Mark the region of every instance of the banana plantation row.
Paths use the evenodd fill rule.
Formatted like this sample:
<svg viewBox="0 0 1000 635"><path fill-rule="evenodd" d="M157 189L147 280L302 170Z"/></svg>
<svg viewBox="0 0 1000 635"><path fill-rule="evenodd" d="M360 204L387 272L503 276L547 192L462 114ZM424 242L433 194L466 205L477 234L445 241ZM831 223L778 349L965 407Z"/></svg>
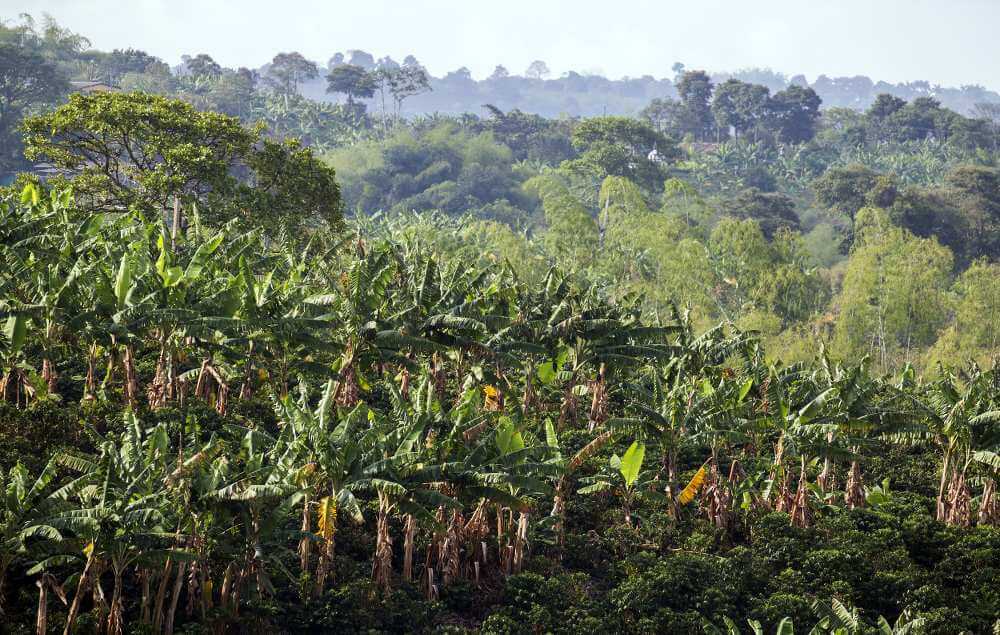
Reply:
<svg viewBox="0 0 1000 635"><path fill-rule="evenodd" d="M936 520L960 527L1000 524L1000 373L971 366L928 384L908 371L895 378L872 377L865 366L841 367L819 350L815 364L786 366L770 360L752 336L725 325L697 335L680 309L669 317L644 315L640 297L613 303L598 289L552 269L536 289L521 283L507 266L442 260L418 240L313 234L306 243L270 240L229 227L203 228L194 209L184 229L130 214L80 214L69 191L30 186L0 204L0 311L3 317L1 394L8 408L31 409L46 403L80 403L81 412L118 411L116 426L86 416L75 447L38 448L38 471L19 464L0 474L0 605L28 584L38 587L37 632L74 631L85 621L97 632L118 634L138 624L155 633L172 633L179 623L201 622L219 631L238 622L247 603L295 588L302 604L320 600L335 580L338 534L347 526L371 527L370 576L373 595L407 584L432 600L456 582L485 588L521 571L533 555L564 558L571 499L598 496L627 527L641 526L652 509L678 521L698 515L733 537L753 519L777 510L801 528L832 507L863 508L880 490L871 486L891 474L864 474L860 461L872 447L925 448L937 458L925 468L938 474ZM209 408L223 417L192 416Z"/></svg>

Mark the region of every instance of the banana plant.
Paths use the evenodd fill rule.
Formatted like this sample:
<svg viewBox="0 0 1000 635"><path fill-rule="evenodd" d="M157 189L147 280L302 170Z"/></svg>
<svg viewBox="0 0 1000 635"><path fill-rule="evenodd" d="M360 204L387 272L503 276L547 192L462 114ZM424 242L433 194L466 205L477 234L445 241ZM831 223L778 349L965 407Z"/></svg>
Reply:
<svg viewBox="0 0 1000 635"><path fill-rule="evenodd" d="M633 510L636 501L641 499L661 503L666 502L666 497L654 489L656 470L642 470L645 454L645 445L636 439L621 457L615 454L610 458L607 468L597 475L581 479L581 483L588 483L576 492L583 495L615 490L622 499L624 521L629 527L633 527Z"/></svg>
<svg viewBox="0 0 1000 635"><path fill-rule="evenodd" d="M996 473L1000 463L1000 405L997 400L998 368L984 371L973 364L962 381L950 372L930 386L924 399L909 398L927 422L927 432L922 435L918 432L909 435L910 439L930 436L942 452L941 472L936 507L936 519L949 524L967 526L973 521L970 469L980 464L985 471L983 509L987 510L986 517L995 522Z"/></svg>
<svg viewBox="0 0 1000 635"><path fill-rule="evenodd" d="M3 495L0 505L0 616L4 610L4 582L14 560L19 558L28 559L31 553L32 543L35 539L59 542L64 536L47 522L48 516L53 513L56 503L51 497L51 486L57 475L58 466L51 460L37 476L33 477L25 467L19 463L5 473L0 472L0 491Z"/></svg>
<svg viewBox="0 0 1000 635"><path fill-rule="evenodd" d="M311 549L314 541L319 543L318 559L312 579L314 584L311 593L314 597L322 596L335 553L336 537L338 518L347 517L359 524L363 521L362 511L354 490L361 478L368 440L361 424L367 421L368 409L358 406L340 418L334 410L335 382L330 379L314 410L308 406L308 391L303 384L299 400L294 400L288 394L274 405L280 421L294 433L296 446L300 448L301 455L297 460L301 465L295 478L305 492L302 501L302 537L299 543L300 572L308 574L311 564ZM311 525L315 507L316 526Z"/></svg>
<svg viewBox="0 0 1000 635"><path fill-rule="evenodd" d="M158 342L159 354L152 384L149 388L150 406L158 407L175 398L179 389L177 382L177 362L179 349L187 333L187 327L200 316L214 314L214 296L219 290L214 283L211 262L213 256L223 242L226 233L221 232L201 242L190 255L176 253L165 225L160 223L156 243L159 253L155 262L145 261L146 269L143 273L145 293L137 302L141 312L130 326L148 331ZM180 266L186 258L186 266Z"/></svg>
<svg viewBox="0 0 1000 635"><path fill-rule="evenodd" d="M53 458L57 464L79 474L53 493L54 497L67 501L72 506L53 515L48 523L57 530L72 533L80 545L84 563L67 619L65 634L72 632L86 590L92 586L98 589L98 596L102 597L100 573L108 567L114 577L110 606L99 606L100 617L109 632L118 632L123 625L127 587L123 580L127 569L140 561L162 556L169 552L162 481L167 466L169 443L164 425L146 429L131 411L125 413L125 430L120 438L105 438L90 432L98 451L93 456L70 451L59 453Z"/></svg>

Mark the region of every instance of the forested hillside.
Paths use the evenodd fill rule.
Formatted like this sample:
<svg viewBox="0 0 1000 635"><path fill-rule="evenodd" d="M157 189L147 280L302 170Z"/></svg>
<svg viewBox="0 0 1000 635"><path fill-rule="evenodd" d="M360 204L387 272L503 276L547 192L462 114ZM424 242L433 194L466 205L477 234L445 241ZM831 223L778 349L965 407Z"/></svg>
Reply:
<svg viewBox="0 0 1000 635"><path fill-rule="evenodd" d="M1000 633L1000 111L987 104L953 108L921 88L903 100L890 90L827 102L820 87L759 74L727 78L677 67L675 82L648 82L633 116L550 117L492 102L472 113L413 59L396 66L355 55L335 57L324 73L300 55L284 52L263 70L225 69L203 53L176 69L139 50L102 52L50 20L0 26L0 168L10 175L0 193L0 626L10 633L727 633ZM458 105L432 115L406 115L430 95ZM304 97L319 80L338 105ZM526 85L548 90L540 65Z"/></svg>
<svg viewBox="0 0 1000 635"><path fill-rule="evenodd" d="M598 74L571 71L555 76L544 61L537 60L524 70L507 68L499 64L487 77L474 78L468 68L462 67L438 77L428 74L428 91L419 93L406 103L410 115L440 113L458 115L469 112L478 112L482 104L493 104L504 110L516 109L549 117L589 117L603 115L636 115L653 99L678 99L686 69L682 63L663 64L664 74L657 78L649 75L611 79ZM787 75L767 69L750 68L730 72L712 71L709 76L714 84L721 84L731 79L765 86L774 93L793 86L812 88L827 106L863 110L869 107L880 94L888 94L909 101L922 97L933 97L949 108L968 115L983 114L982 104L989 104L988 111L1000 103L1000 93L980 86L943 87L926 81L895 83L873 80L866 76L832 77L821 75L811 82L802 75ZM390 57L376 58L362 50L336 54L324 64L318 61L317 66L325 71L343 64L355 65L369 71L420 64L412 55L400 63ZM301 90L308 97L324 101L343 101L343 97L330 96L321 76L303 83ZM378 105L373 99L368 106Z"/></svg>

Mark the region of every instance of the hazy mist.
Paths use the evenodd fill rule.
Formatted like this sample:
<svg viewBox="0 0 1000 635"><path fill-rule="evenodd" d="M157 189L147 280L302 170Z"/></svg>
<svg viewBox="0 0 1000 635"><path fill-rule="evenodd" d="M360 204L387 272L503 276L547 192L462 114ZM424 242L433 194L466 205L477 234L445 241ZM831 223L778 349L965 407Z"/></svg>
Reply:
<svg viewBox="0 0 1000 635"><path fill-rule="evenodd" d="M1000 87L1000 67L976 62L1000 55L1000 42L994 32L1000 18L1000 3L983 0L839 0L835 2L792 0L735 1L709 0L695 2L631 0L624 2L511 0L505 3L449 0L340 2L244 0L240 2L195 0L5 0L3 13L9 20L21 12L54 14L64 26L88 35L98 49L139 47L176 64L182 55L209 52L224 66L257 66L268 62L277 50L296 50L324 64L334 51L357 48L398 59L412 53L436 76L465 65L478 78L488 75L498 63L519 74L534 59L546 60L555 75L571 70L615 77L651 75L668 78L673 62L721 71L750 67L770 67L790 75L803 72L811 81L818 75L864 75L891 82L923 80L944 85L980 84L990 88Z"/></svg>

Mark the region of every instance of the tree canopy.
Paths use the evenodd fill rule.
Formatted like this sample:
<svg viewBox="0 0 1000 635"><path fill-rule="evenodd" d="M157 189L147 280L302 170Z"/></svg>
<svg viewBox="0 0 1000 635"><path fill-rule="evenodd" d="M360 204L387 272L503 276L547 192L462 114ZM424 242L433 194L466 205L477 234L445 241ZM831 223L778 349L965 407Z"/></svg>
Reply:
<svg viewBox="0 0 1000 635"><path fill-rule="evenodd" d="M172 207L176 199L184 204L199 203L207 219L240 218L254 226L281 225L291 220L287 213L295 209L295 222L323 221L336 226L340 221L340 199L333 171L314 159L310 151L295 144L282 144L260 139L260 129L248 130L234 117L195 110L189 103L142 93L101 93L90 95L72 95L68 103L45 115L28 118L24 123L26 154L33 159L45 159L64 171L83 205L94 211L137 211L153 219Z"/></svg>

